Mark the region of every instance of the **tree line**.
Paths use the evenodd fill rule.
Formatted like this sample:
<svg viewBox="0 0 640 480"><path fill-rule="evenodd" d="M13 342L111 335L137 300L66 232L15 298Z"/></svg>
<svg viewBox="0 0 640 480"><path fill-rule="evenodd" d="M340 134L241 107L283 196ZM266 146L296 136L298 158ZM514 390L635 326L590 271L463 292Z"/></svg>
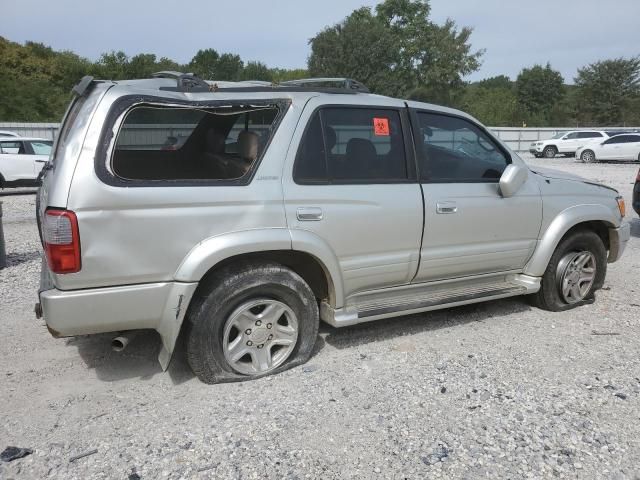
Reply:
<svg viewBox="0 0 640 480"><path fill-rule="evenodd" d="M59 121L69 99L70 88L84 75L113 80L149 77L154 72L165 70L192 72L203 78L223 81L260 80L276 82L307 77L348 77L361 81L374 93L418 100L463 109L490 126L605 126L640 125L640 56L599 61L580 68L570 85L550 64L524 68L514 80L502 75L475 82L466 82L464 78L480 69L485 50L473 50L470 41L472 28L458 26L452 19L438 25L431 20L429 0L385 0L374 8L364 7L355 10L338 24L327 27L308 41L311 51L306 68L289 70L269 67L260 61L244 61L239 55L219 52L212 48L199 50L187 64L180 64L171 59L146 53L129 56L122 51L103 53L97 61L91 61L69 51L57 51L40 43L27 42L23 45L0 37L0 121Z"/></svg>

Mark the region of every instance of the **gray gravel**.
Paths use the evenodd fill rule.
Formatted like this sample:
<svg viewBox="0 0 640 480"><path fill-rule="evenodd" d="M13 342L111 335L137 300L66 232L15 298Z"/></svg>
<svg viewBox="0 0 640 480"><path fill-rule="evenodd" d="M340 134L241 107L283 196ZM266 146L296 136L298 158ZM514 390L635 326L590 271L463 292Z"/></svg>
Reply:
<svg viewBox="0 0 640 480"><path fill-rule="evenodd" d="M40 265L33 196L2 197L10 267L0 272L0 324L4 330L0 348L0 451L9 445L34 449L33 455L0 465L0 478L130 479L181 478L393 478L594 478L613 479L640 478L640 323L640 220L631 212L633 236L622 262L610 266L606 283L594 304L563 313L545 313L516 298L385 321L339 330L323 325L315 354L308 364L279 375L247 383L206 386L194 378L180 355L165 374L155 361L160 341L155 333L137 337L122 355L109 350L109 335L54 340L32 313ZM618 187L629 203L637 165L582 165L570 159L529 160L533 164L549 165ZM93 450L97 452L70 463L70 458Z"/></svg>

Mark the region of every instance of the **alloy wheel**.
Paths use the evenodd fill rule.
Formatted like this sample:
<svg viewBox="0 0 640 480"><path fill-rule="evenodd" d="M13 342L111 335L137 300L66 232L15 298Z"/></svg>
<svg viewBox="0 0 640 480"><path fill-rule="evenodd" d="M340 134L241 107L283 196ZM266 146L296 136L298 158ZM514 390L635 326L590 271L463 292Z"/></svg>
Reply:
<svg viewBox="0 0 640 480"><path fill-rule="evenodd" d="M284 363L291 354L296 346L298 335L298 320L292 309L282 302L271 299L255 299L244 303L235 310L226 321L223 332L223 353L230 367L239 373L250 375L261 375L269 372L277 368Z"/></svg>
<svg viewBox="0 0 640 480"><path fill-rule="evenodd" d="M596 258L590 251L581 251L579 252L571 252L564 256L558 264L556 275L559 290L563 300L569 304L574 304L583 300L591 289L595 279L596 269Z"/></svg>

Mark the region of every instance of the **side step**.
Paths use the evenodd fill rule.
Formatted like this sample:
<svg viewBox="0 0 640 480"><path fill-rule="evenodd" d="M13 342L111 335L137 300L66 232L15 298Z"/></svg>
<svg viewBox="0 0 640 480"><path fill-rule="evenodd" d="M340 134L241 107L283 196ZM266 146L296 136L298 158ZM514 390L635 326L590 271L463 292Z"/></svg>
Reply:
<svg viewBox="0 0 640 480"><path fill-rule="evenodd" d="M324 302L321 306L321 318L332 326L339 327L352 325L364 322L468 304L526 294L536 292L539 287L539 280L531 277L515 276L511 275L508 282L504 276L500 278L484 279L478 282L462 281L444 282L433 285L413 285L393 290L361 295L351 300L345 308L334 309Z"/></svg>

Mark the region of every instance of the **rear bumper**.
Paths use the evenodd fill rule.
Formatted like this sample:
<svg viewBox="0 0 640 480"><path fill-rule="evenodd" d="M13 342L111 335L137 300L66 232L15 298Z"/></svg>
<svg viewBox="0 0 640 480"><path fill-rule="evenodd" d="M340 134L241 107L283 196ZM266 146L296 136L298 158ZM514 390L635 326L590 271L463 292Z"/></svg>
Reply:
<svg viewBox="0 0 640 480"><path fill-rule="evenodd" d="M120 331L136 329L155 328L162 316L169 293L171 284L167 283L150 284L69 291L62 291L54 288L40 292L41 311L47 326L54 336L59 337Z"/></svg>
<svg viewBox="0 0 640 480"><path fill-rule="evenodd" d="M613 228L609 229L609 240L610 246L609 251L608 262L611 263L615 262L620 259L630 238L630 223L625 222L618 228Z"/></svg>
<svg viewBox="0 0 640 480"><path fill-rule="evenodd" d="M61 337L142 329L155 329L160 335L163 346L158 357L163 369L167 369L187 309L198 284L181 282L162 283L122 286L70 291L62 291L45 284L48 289L41 289L39 296L40 302L36 307L36 315L40 314L44 319L50 333L55 337Z"/></svg>

